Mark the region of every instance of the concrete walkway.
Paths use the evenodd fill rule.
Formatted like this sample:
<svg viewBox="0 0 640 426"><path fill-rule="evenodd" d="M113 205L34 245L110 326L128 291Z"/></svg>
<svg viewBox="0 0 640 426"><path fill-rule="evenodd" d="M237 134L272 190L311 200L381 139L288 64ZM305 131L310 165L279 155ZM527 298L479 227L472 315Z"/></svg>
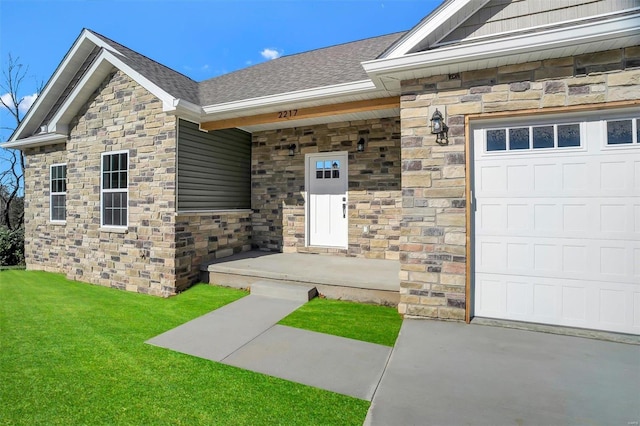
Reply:
<svg viewBox="0 0 640 426"><path fill-rule="evenodd" d="M180 352L335 392L371 401L391 352L390 347L278 325L279 321L306 302L259 296L252 294L153 338L146 343Z"/></svg>
<svg viewBox="0 0 640 426"><path fill-rule="evenodd" d="M305 302L251 295L151 339L147 343L296 382L372 401L365 425L395 425L637 425L640 420L640 346L490 326L423 320L405 319L393 351L388 347L277 325L279 320Z"/></svg>

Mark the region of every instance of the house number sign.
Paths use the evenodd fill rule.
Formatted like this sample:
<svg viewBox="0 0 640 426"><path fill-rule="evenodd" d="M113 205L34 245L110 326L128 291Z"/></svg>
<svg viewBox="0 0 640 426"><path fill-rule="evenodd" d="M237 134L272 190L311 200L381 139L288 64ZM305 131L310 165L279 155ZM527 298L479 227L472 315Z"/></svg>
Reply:
<svg viewBox="0 0 640 426"><path fill-rule="evenodd" d="M280 111L276 114L278 114L278 119L287 119L293 117L295 117L298 113L298 109L295 109L291 110Z"/></svg>

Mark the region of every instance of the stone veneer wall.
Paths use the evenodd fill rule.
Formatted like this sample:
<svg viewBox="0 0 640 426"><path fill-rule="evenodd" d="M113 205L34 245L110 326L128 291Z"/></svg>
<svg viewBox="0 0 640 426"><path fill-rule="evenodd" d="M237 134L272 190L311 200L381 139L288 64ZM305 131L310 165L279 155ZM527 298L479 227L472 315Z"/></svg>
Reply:
<svg viewBox="0 0 640 426"><path fill-rule="evenodd" d="M67 272L66 251L66 226L62 224L50 224L50 166L54 164L67 163L65 145L50 145L24 150L26 163L24 172L25 182L25 236L25 258L28 269L63 273Z"/></svg>
<svg viewBox="0 0 640 426"><path fill-rule="evenodd" d="M66 257L68 278L133 291L165 296L176 293L175 238L176 122L176 118L163 112L161 101L119 70L109 75L86 103L70 126L70 136L67 146L67 223L65 229L67 245ZM129 223L126 232L104 229L100 225L100 187L101 153L118 150L129 150Z"/></svg>
<svg viewBox="0 0 640 426"><path fill-rule="evenodd" d="M399 306L400 313L408 315L462 320L465 316L466 248L466 188L464 119L467 114L539 109L640 99L640 70L631 69L640 66L640 46L573 57L540 61L461 73L459 78L451 79L446 75L442 75L402 82L401 112L402 130L403 203L401 249L401 300ZM446 122L450 126L448 146L438 146L428 126L433 106L445 112Z"/></svg>
<svg viewBox="0 0 640 426"><path fill-rule="evenodd" d="M400 178L400 125L399 118L391 118L333 123L323 125L258 132L254 133L252 140L252 214L253 232L252 237L254 248L264 250L290 252L305 252L385 259L399 259L399 250L401 201ZM305 248L305 201L304 197L305 169L305 154L333 151L349 151L349 192L348 196L349 228L348 249ZM356 153L356 145L359 137L366 137L368 141L364 152ZM288 156L289 144L297 144L296 156Z"/></svg>
<svg viewBox="0 0 640 426"><path fill-rule="evenodd" d="M251 250L251 211L201 212L179 213L176 218L176 270L177 280L176 287L181 290L198 281L200 276L200 266L206 262L241 252Z"/></svg>

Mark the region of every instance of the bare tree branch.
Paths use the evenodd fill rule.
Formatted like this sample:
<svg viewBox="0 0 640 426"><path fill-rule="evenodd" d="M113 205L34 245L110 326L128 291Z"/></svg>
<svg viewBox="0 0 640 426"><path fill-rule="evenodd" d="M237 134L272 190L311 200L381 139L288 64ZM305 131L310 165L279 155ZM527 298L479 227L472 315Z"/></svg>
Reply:
<svg viewBox="0 0 640 426"><path fill-rule="evenodd" d="M24 171L25 161L22 151L2 149L0 153L1 164L8 167L0 172L0 224L12 230L20 228L24 222L24 210L22 200L24 184ZM20 95L22 84L28 72L28 68L19 62L19 58L9 54L6 69L2 69L2 77L0 81L0 108L6 109L14 119L16 127L12 128L2 127L7 130L13 130L18 127L22 121L23 114L20 108L26 98ZM36 94L40 92L43 84L39 83Z"/></svg>

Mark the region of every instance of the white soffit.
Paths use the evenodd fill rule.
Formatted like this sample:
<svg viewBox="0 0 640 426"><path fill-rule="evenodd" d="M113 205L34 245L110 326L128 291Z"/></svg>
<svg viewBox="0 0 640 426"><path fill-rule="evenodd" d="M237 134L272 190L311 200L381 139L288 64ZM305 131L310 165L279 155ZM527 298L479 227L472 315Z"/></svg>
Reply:
<svg viewBox="0 0 640 426"><path fill-rule="evenodd" d="M364 62L363 66L376 84L389 90L397 90L402 80L454 73L546 59L569 56L632 46L640 44L640 13L633 13L578 25L525 34L513 35L507 37L437 48L429 51L408 54L402 57L390 57Z"/></svg>

